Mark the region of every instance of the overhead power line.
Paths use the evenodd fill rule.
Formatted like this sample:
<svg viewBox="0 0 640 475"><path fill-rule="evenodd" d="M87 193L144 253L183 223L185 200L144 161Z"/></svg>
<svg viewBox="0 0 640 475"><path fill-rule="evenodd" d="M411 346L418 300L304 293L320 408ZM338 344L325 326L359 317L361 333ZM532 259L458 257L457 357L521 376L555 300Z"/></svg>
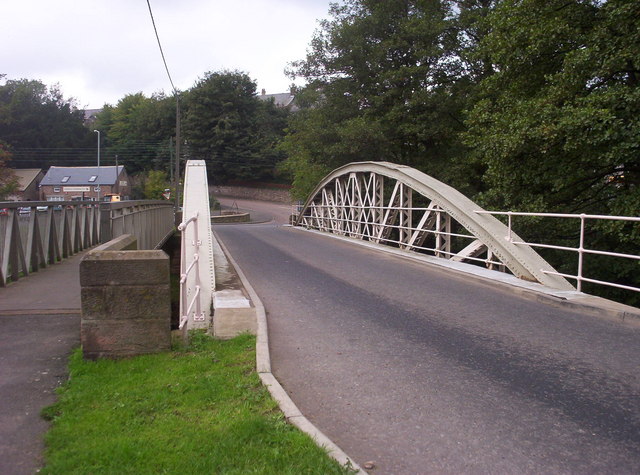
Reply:
<svg viewBox="0 0 640 475"><path fill-rule="evenodd" d="M166 71L176 99L176 129L175 152L175 164L174 183L176 191L175 196L175 204L176 210L180 202L180 190L178 184L180 180L180 159L181 155L180 148L180 144L181 140L180 135L180 103L178 91L173 82L166 61L158 33L150 4L150 0L147 0L148 7L158 44Z"/></svg>
<svg viewBox="0 0 640 475"><path fill-rule="evenodd" d="M158 33L153 15L152 10L150 3L150 0L147 0L148 7L155 34L159 48L165 68L168 77L174 92L177 94L177 91L172 80L167 64L161 43Z"/></svg>

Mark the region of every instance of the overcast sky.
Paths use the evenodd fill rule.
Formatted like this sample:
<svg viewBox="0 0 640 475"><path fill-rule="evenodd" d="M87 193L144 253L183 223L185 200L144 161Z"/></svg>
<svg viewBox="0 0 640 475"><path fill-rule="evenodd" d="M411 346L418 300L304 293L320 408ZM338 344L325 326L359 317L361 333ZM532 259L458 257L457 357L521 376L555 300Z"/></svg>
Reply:
<svg viewBox="0 0 640 475"><path fill-rule="evenodd" d="M99 108L105 103L114 104L126 94L142 92L148 95L161 90L170 95L171 89L158 48L146 0L7 0L2 3L0 18L0 74L6 74L6 79L38 79L48 85L59 83L65 98L74 97L81 108ZM328 18L329 0L151 0L151 6L171 75L177 88L182 90L190 88L205 72L226 69L244 71L268 93L286 92L291 81L282 73L288 62L303 58L320 18Z"/></svg>

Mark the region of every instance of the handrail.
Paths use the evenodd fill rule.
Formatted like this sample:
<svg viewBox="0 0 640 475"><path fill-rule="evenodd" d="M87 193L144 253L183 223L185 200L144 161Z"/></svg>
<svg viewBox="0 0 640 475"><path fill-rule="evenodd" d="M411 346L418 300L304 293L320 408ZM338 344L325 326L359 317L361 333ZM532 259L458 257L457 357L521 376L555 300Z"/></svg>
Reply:
<svg viewBox="0 0 640 475"><path fill-rule="evenodd" d="M199 297L201 289L201 285L199 267L199 250L201 243L198 236L198 211L192 217L179 224L178 229L182 234L181 238L180 287L180 316L179 329L183 330L195 305L194 321L205 321L205 316L202 311ZM194 235L191 245L196 248L192 260L188 265L186 261L186 234L184 232L190 224L193 224ZM187 278L193 270L195 273L195 291L192 299L187 306ZM184 310L186 305L186 312Z"/></svg>
<svg viewBox="0 0 640 475"><path fill-rule="evenodd" d="M9 281L15 281L41 269L71 256L100 242L100 215L98 202L76 201L31 201L27 202L0 202L0 287L6 286Z"/></svg>
<svg viewBox="0 0 640 475"><path fill-rule="evenodd" d="M587 214L547 213L500 211L475 210L476 214L483 214L507 216L507 233L505 239L515 245L523 245L540 248L572 252L578 252L578 263L576 275L547 270L543 270L544 273L556 275L576 281L577 291L582 292L582 283L585 282L639 292L640 288L586 277L583 274L585 255L602 255L627 259L640 260L640 255L621 253L585 248L585 224L587 220L604 220L634 222L640 222L640 217L618 216ZM530 242L523 240L513 240L512 221L513 216L521 216L553 218L580 219L580 230L578 247L563 246Z"/></svg>
<svg viewBox="0 0 640 475"><path fill-rule="evenodd" d="M52 201L0 202L0 287L5 286L10 281L15 281L51 264L58 262L74 254L124 234L136 235L139 249L158 249L174 231L174 218L173 207L169 202L156 200L114 202L80 201Z"/></svg>

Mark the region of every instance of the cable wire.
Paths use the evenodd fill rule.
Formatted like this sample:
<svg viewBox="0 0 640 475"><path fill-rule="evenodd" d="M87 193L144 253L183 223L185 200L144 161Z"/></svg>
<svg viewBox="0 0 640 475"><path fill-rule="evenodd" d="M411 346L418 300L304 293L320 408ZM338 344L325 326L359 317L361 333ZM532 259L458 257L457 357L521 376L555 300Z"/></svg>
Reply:
<svg viewBox="0 0 640 475"><path fill-rule="evenodd" d="M167 74L175 95L177 95L177 91L172 80L162 47L158 33L150 4L150 0L147 0L148 7L155 34L165 68Z"/></svg>

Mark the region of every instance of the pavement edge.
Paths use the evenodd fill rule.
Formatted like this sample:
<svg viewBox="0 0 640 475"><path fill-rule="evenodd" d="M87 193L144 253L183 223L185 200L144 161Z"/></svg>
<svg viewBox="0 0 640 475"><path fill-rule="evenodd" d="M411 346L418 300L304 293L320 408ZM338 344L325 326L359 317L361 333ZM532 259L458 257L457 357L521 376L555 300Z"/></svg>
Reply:
<svg viewBox="0 0 640 475"><path fill-rule="evenodd" d="M214 237L225 254L229 262L235 269L255 308L257 321L256 362L257 371L262 382L267 388L272 396L278 404L287 421L311 437L318 446L325 449L330 456L343 466L353 469L357 474L366 475L367 473L360 466L304 416L289 396L271 371L271 367L268 338L268 330L266 314L263 304L241 269L224 244L214 232Z"/></svg>

